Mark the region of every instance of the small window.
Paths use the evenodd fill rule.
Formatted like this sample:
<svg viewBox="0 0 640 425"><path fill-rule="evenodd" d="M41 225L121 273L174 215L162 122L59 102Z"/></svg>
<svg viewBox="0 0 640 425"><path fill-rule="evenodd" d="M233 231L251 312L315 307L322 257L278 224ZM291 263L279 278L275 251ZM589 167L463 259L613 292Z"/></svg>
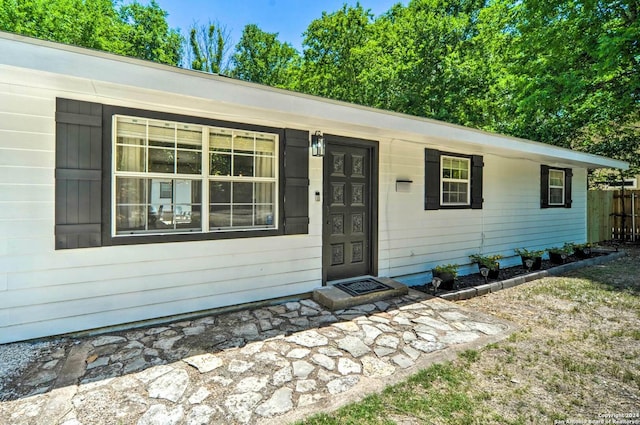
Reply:
<svg viewBox="0 0 640 425"><path fill-rule="evenodd" d="M470 201L470 187L471 183L470 174L470 159L466 158L460 158L448 156L441 156L441 205L469 205Z"/></svg>
<svg viewBox="0 0 640 425"><path fill-rule="evenodd" d="M482 209L483 202L483 157L479 155L468 155L445 152L434 149L425 149L425 210L452 209Z"/></svg>
<svg viewBox="0 0 640 425"><path fill-rule="evenodd" d="M541 169L540 185L541 189L541 208L571 208L572 201L571 197L572 185L572 170L568 168L553 168L542 164Z"/></svg>
<svg viewBox="0 0 640 425"><path fill-rule="evenodd" d="M564 191L565 187L564 183L565 177L565 172L561 170L549 170L549 205L564 205L565 202L564 197Z"/></svg>

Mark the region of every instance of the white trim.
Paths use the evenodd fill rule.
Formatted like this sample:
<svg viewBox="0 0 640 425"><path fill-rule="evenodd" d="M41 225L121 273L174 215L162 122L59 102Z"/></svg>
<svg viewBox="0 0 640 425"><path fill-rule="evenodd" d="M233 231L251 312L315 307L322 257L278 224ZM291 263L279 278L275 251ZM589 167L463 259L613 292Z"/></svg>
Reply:
<svg viewBox="0 0 640 425"><path fill-rule="evenodd" d="M111 190L112 194L111 209L112 213L111 228L111 236L115 238L145 235L212 233L261 230L273 231L279 229L279 187L278 180L280 173L279 167L280 143L279 134L261 131L243 130L198 124L196 125L201 132L202 143L200 152L201 156L201 174L181 174L177 172L178 162L175 154L173 173L148 172L149 156L149 122L170 123L174 125L174 147L164 149L177 151L177 129L179 125L188 124L173 120L161 120L135 116L116 114L111 117L112 123L112 157ZM181 229L160 229L150 232L148 218L145 222L145 230L117 232L117 204L116 181L118 177L146 179L150 183L154 179L171 180L173 184L176 180L197 181L201 183L201 195L200 204L201 208L200 229ZM210 209L209 186L212 181L235 183L270 183L274 185L272 202L268 204L262 204L255 202L255 191L252 197L252 225L211 229L209 221ZM233 158L236 154L233 147L233 138L236 132L240 133L251 134L253 138L253 155L245 154L238 155L250 157L255 171L255 158L270 158L273 163L273 177L254 177L229 175L225 176L216 176L210 175L210 164L209 135L212 130L222 130L228 132L232 138L230 155L232 168L234 163ZM117 144L118 130L117 121L122 118L139 120L145 123L145 135L146 143L142 145ZM117 171L117 152L119 146L135 146L144 150L145 159L144 170L140 171ZM267 135L273 138L274 148L273 155L256 155L256 138L260 135ZM260 225L255 225L255 211L261 205L273 205L272 224ZM148 208L152 203L149 198L149 192L145 184L144 199L144 205ZM175 183L170 204L177 204ZM233 190L230 196L231 220L233 224Z"/></svg>
<svg viewBox="0 0 640 425"><path fill-rule="evenodd" d="M548 205L553 206L560 206L565 205L566 176L566 172L564 170L549 168L548 183ZM557 203L551 202L551 189L558 189L558 188L562 190L562 198L561 196L562 201ZM551 172L557 172L562 174L562 183L560 186L551 184Z"/></svg>
<svg viewBox="0 0 640 425"><path fill-rule="evenodd" d="M275 120L283 120L346 131L357 129L360 137L378 139L382 137L397 138L426 145L454 141L477 153L492 153L512 158L526 158L559 166L575 166L585 168L615 168L628 169L628 163L545 144L469 128L433 120L351 104L241 81L221 76L204 73L62 44L39 40L10 33L0 32L0 65L46 72L85 79L90 82L96 96L109 97L109 84L127 85L133 89L151 90L240 106Z"/></svg>
<svg viewBox="0 0 640 425"><path fill-rule="evenodd" d="M450 155L441 155L440 160L440 206L471 206L471 159L466 157L462 157ZM444 182L463 183L467 183L466 202L444 202L444 195L443 184ZM463 161L467 163L467 179L446 178L443 176L444 166L444 159Z"/></svg>

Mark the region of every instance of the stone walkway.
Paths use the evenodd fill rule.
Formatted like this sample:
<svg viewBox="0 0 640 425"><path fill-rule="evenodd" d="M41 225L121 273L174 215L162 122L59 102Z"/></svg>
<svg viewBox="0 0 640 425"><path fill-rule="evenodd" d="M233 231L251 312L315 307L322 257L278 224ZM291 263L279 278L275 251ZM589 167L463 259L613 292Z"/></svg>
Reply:
<svg viewBox="0 0 640 425"><path fill-rule="evenodd" d="M287 423L321 410L333 409L396 382L436 361L452 356L459 350L478 346L501 339L513 331L511 325L495 318L463 309L455 304L411 290L407 296L334 312L328 311L309 299L256 309L210 316L193 320L84 338L65 338L48 343L24 371L0 384L0 421L4 424L140 424L206 424Z"/></svg>

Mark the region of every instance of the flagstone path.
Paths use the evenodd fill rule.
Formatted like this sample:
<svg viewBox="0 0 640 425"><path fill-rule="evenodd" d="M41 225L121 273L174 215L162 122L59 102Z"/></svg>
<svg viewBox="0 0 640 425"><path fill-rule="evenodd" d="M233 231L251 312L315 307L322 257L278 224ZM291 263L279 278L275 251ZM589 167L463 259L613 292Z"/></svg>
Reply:
<svg viewBox="0 0 640 425"><path fill-rule="evenodd" d="M111 424L210 424L285 423L323 409L330 409L383 388L461 349L486 344L503 338L514 329L511 325L493 317L466 310L453 303L411 290L407 296L332 312L309 300L216 315L164 325L81 338L65 338L54 341L23 371L0 386L0 422L8 424L57 424L70 425Z"/></svg>

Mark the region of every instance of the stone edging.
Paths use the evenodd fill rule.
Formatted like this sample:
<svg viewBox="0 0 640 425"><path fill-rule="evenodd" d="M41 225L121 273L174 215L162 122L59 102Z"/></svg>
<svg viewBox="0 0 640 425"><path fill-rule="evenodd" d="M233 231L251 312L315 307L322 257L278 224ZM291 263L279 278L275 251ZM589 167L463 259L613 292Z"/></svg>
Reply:
<svg viewBox="0 0 640 425"><path fill-rule="evenodd" d="M476 286L471 288L466 288L453 292L451 292L437 296L445 300L454 301L464 300L520 285L532 281L551 276L558 276L574 270L589 266L603 264L621 258L627 254L624 250L617 252L611 252L609 255L596 257L561 265L545 270L535 272L505 280Z"/></svg>

